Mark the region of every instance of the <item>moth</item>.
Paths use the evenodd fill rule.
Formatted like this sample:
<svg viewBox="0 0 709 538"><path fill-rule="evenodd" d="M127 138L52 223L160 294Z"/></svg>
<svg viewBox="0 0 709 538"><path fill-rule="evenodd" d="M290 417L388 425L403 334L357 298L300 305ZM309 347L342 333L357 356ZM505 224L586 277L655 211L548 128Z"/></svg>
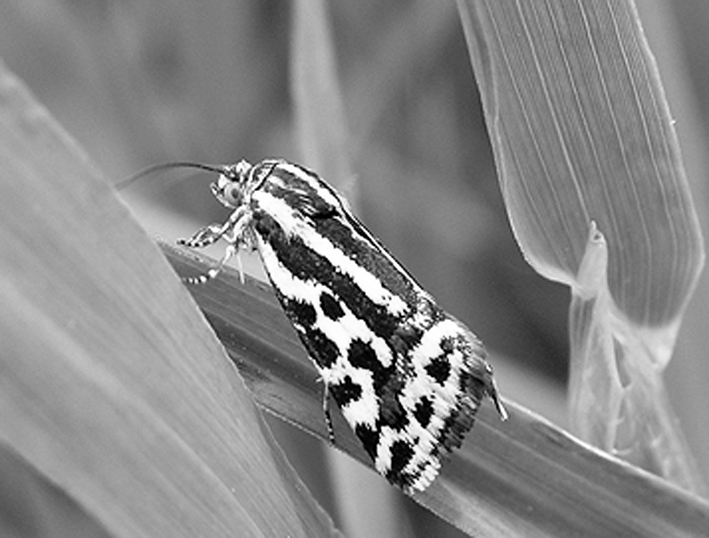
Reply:
<svg viewBox="0 0 709 538"><path fill-rule="evenodd" d="M212 166L190 163L175 163L169 166L193 166L220 174L210 189L218 201L233 211L225 222L209 225L179 243L190 248L202 248L221 240L226 242L225 254L217 266L204 275L186 280L201 284L216 276L232 256L244 249L256 249L278 299L318 371L325 388L324 406L329 431L333 440L327 403L331 395L381 475L409 494L426 489L439 473L443 457L461 445L485 396L489 397L503 420L508 416L498 393L482 342L463 324L443 310L350 210L345 199L311 169L282 160L266 160L254 165L243 160L234 165Z"/></svg>

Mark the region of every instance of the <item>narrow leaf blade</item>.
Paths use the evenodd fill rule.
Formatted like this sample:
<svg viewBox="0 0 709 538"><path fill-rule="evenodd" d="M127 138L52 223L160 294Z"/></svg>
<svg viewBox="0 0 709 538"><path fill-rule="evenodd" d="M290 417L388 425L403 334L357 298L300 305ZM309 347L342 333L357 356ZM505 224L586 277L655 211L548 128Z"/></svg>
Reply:
<svg viewBox="0 0 709 538"><path fill-rule="evenodd" d="M518 242L528 260L541 274L572 286L571 422L573 431L588 441L695 491L705 490L665 396L661 373L671 357L680 320L704 262L703 242L664 93L633 3L596 0L585 2L492 2L484 0L458 1L484 103L506 205ZM589 237L598 236L607 252L601 254Z"/></svg>
<svg viewBox="0 0 709 538"><path fill-rule="evenodd" d="M0 266L3 277L0 283L0 339L4 343L0 361L0 440L75 499L113 536L231 536L238 534L331 536L331 527L288 468L263 425L245 387L182 286L153 244L77 147L9 73L0 72L0 175Z"/></svg>
<svg viewBox="0 0 709 538"><path fill-rule="evenodd" d="M506 401L511 419L501 423L492 405L484 404L465 443L443 466L441 474L427 490L414 496L414 500L465 532L478 536L694 536L709 527L709 504L697 497L677 489L666 482L593 449L525 409ZM249 280L243 285L235 271L226 270L207 286L189 288L262 407L327 442L328 437L322 414L322 387L317 381L317 374L298 338L267 285ZM333 413L336 447L371 468L372 462L338 411ZM179 274L186 276L204 272L215 263L197 254L163 245L164 252Z"/></svg>

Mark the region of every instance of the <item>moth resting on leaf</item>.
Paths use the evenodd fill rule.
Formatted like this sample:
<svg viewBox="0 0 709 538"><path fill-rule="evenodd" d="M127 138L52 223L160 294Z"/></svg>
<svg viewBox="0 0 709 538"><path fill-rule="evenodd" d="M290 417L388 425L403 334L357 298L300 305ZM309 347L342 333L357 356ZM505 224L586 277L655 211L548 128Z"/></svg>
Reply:
<svg viewBox="0 0 709 538"><path fill-rule="evenodd" d="M334 399L380 473L408 493L424 490L437 476L443 456L460 446L485 395L490 397L502 418L506 418L482 344L466 326L445 312L353 214L342 196L310 169L282 160L265 160L254 166L243 160L234 165L212 166L190 163L177 163L155 167L193 166L220 174L210 188L216 199L233 211L225 223L208 225L180 244L194 248L206 247L221 239L228 244L220 264L203 276L186 279L193 283L203 283L216 276L227 261L241 249L257 249L269 278L282 307L320 373L325 386L325 411L329 429L328 394Z"/></svg>

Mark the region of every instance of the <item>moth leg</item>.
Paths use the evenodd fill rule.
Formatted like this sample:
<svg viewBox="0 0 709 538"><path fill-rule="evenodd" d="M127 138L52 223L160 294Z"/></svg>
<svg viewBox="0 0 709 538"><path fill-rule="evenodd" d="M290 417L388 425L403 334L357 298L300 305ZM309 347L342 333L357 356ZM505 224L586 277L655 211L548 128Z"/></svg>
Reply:
<svg viewBox="0 0 709 538"><path fill-rule="evenodd" d="M329 405L330 395L329 389L326 382L324 386L322 405L328 434L328 440L331 445L335 446L335 438L333 425Z"/></svg>
<svg viewBox="0 0 709 538"><path fill-rule="evenodd" d="M232 257L237 254L241 245L246 243L245 237L250 221L251 215L245 208L240 208L233 212L229 219L223 225L213 224L198 230L189 240L178 240L178 244L192 248L203 248L212 244L221 239L225 240L227 244L224 254L217 266L203 274L192 277L186 277L181 280L188 284L203 284L216 277ZM239 270L242 284L244 281L244 276L240 265Z"/></svg>
<svg viewBox="0 0 709 538"><path fill-rule="evenodd" d="M212 224L200 229L188 239L181 239L177 241L177 244L191 248L203 248L213 244L225 236L229 235L226 239L230 242L234 242L234 238L239 237L248 225L251 219L251 215L247 207L240 207L234 211L226 221L222 224Z"/></svg>
<svg viewBox="0 0 709 538"><path fill-rule="evenodd" d="M221 259L216 267L210 269L206 273L191 277L183 277L182 281L188 284L203 284L216 277L221 272L223 268L228 262L238 251L238 242L233 243L229 243L225 250L224 256ZM244 280L242 272L241 277L242 284Z"/></svg>
<svg viewBox="0 0 709 538"><path fill-rule="evenodd" d="M177 244L191 248L203 248L211 245L218 241L227 231L224 227L224 225L216 224L212 224L199 230L188 239L178 239Z"/></svg>

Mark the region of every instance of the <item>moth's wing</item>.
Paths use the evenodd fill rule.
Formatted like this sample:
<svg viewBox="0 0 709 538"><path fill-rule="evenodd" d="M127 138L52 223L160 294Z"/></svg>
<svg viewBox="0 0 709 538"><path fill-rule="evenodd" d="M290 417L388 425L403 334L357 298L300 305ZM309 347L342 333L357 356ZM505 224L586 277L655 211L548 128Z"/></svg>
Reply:
<svg viewBox="0 0 709 538"><path fill-rule="evenodd" d="M406 491L422 490L435 478L440 467L440 457L460 444L463 435L472 426L474 415L485 392L476 375L476 361L482 361L476 340L469 341L467 329L444 314L393 257L341 203L331 203L336 195L312 194L306 189L296 189L294 179L276 199L273 193L253 193L254 232L263 263L283 308L299 335L344 416L373 460L378 471Z"/></svg>
<svg viewBox="0 0 709 538"><path fill-rule="evenodd" d="M461 445L463 437L472 428L475 415L484 396L489 393L491 376L482 345L467 328L433 305L429 305L426 310L434 309L435 314L430 317L426 327L413 330L404 323L394 339L398 343L397 366L391 385L394 391L383 390L384 401L380 431L380 452L390 453L392 457L388 465L381 459L382 467L378 469L392 481L408 491L423 490L435 479L445 456Z"/></svg>
<svg viewBox="0 0 709 538"><path fill-rule="evenodd" d="M346 199L339 194L336 190L329 185L325 184L338 201L337 206L320 207L318 211L311 213L310 217L317 220L333 218L342 219L353 231L361 241L366 242L373 251L377 251L382 259L386 259L388 264L396 268L396 271L403 277L409 280L418 290L421 294L427 294L413 276L408 271L394 256L382 242L365 226L351 209Z"/></svg>

